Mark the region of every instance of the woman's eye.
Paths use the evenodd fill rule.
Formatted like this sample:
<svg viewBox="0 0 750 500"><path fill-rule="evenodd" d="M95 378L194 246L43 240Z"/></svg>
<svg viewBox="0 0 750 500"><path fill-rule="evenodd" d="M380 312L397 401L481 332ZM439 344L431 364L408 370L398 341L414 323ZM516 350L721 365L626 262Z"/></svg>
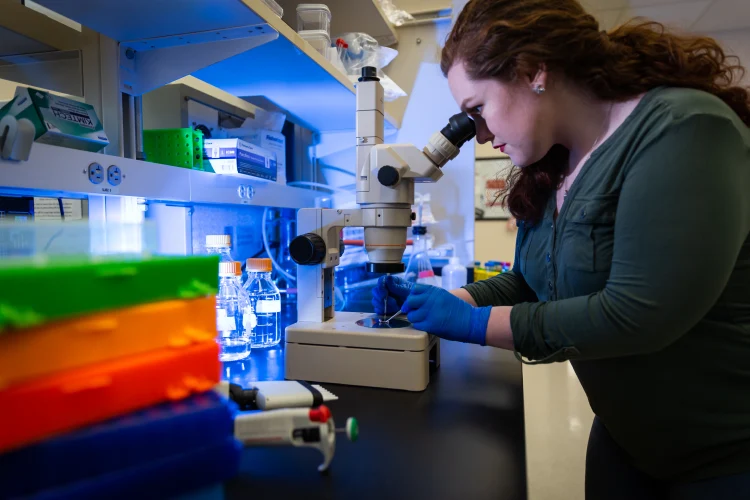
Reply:
<svg viewBox="0 0 750 500"><path fill-rule="evenodd" d="M484 106L480 105L472 108L470 111L471 114L481 115L483 108L483 107Z"/></svg>

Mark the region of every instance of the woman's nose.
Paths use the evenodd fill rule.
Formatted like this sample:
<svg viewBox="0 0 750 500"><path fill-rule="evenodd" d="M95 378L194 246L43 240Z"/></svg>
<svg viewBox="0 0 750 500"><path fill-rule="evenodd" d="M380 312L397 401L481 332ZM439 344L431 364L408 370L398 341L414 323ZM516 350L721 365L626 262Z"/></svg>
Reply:
<svg viewBox="0 0 750 500"><path fill-rule="evenodd" d="M477 142L481 144L492 141L494 138L493 134L490 132L486 125L486 123L481 117L475 118L476 138Z"/></svg>

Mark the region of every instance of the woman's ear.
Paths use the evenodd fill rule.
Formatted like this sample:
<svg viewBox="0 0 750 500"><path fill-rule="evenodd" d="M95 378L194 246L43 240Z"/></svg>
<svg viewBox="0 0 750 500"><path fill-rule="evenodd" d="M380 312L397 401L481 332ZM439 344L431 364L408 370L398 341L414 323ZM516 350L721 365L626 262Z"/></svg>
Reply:
<svg viewBox="0 0 750 500"><path fill-rule="evenodd" d="M539 89L546 89L548 86L548 73L546 65L547 64L541 63L536 67L536 71L532 73L527 73L526 78L530 89L539 94Z"/></svg>

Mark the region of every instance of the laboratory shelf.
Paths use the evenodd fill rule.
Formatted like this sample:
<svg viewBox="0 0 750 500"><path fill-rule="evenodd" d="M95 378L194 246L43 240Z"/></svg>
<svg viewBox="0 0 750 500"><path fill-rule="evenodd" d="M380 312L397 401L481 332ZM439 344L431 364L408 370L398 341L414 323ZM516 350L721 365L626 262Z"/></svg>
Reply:
<svg viewBox="0 0 750 500"><path fill-rule="evenodd" d="M221 175L208 172L192 171L187 171L190 179L190 202L197 204L226 204L264 206L284 208L306 208L315 207L317 198L328 196L323 193L306 189L292 187L269 181L259 180L245 176Z"/></svg>
<svg viewBox="0 0 750 500"><path fill-rule="evenodd" d="M0 57L46 52L56 50L74 50L81 47L81 33L23 5L16 0L0 0L0 53Z"/></svg>
<svg viewBox="0 0 750 500"><path fill-rule="evenodd" d="M398 43L398 35L395 28L388 20L383 11L378 0L362 0L358 1L346 0L324 0L319 3L323 3L331 10L331 20L330 33L332 38L340 34L350 32L361 32L369 34L382 45L389 46ZM305 3L298 0L275 0L284 10L283 20L292 27L296 27L297 19L296 8L299 3Z"/></svg>
<svg viewBox="0 0 750 500"><path fill-rule="evenodd" d="M200 41L195 34L252 25L269 27L279 35L277 39L194 72L193 76L232 94L244 98L262 96L289 113L293 122L319 132L355 130L355 99L354 86L345 75L320 54L260 0L172 0L168 1L140 0L38 0L41 5L120 42L130 42L182 35ZM386 113L387 128L399 128L400 124Z"/></svg>
<svg viewBox="0 0 750 500"><path fill-rule="evenodd" d="M170 166L49 145L34 143L28 162L0 161L0 190L9 194L55 196L117 195L138 197L156 201L168 201L187 204L213 204L267 206L286 208L313 207L321 193L242 176L232 176L201 172ZM112 166L118 166L121 173L120 185L111 185L108 181L107 170ZM95 184L90 181L90 168L95 168L96 164L100 165L104 174L102 182Z"/></svg>

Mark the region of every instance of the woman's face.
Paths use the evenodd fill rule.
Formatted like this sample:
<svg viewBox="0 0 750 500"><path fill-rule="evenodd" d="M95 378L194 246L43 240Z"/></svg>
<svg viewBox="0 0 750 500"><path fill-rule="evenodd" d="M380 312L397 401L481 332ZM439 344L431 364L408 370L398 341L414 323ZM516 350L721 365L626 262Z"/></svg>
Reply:
<svg viewBox="0 0 750 500"><path fill-rule="evenodd" d="M476 123L477 141L481 143L491 142L493 147L509 155L516 166L522 167L535 163L545 156L554 143L552 139L552 124L542 103L544 96L537 95L532 89L538 84L544 85L546 78L545 74L537 75L534 79L522 78L515 82L508 83L493 79L472 80L468 76L462 63L458 62L449 70L447 78L453 97L462 109L470 114Z"/></svg>

